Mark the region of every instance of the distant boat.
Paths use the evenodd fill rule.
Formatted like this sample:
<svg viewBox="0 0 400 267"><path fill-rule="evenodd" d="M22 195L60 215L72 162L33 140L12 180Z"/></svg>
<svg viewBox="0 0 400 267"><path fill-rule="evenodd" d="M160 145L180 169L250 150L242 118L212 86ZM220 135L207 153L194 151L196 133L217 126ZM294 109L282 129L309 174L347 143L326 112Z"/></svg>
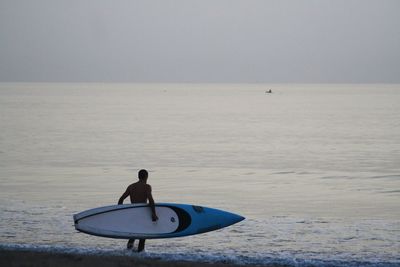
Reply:
<svg viewBox="0 0 400 267"><path fill-rule="evenodd" d="M267 94L268 93L272 93L272 90L270 89L264 92Z"/></svg>

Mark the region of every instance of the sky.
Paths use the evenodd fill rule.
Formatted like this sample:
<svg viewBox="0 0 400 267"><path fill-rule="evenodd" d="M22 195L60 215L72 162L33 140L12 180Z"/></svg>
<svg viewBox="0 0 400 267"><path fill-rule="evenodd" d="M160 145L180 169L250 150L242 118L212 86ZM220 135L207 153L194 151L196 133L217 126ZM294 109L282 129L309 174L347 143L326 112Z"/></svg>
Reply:
<svg viewBox="0 0 400 267"><path fill-rule="evenodd" d="M197 0L0 0L0 82L136 82L273 83L400 83L400 1L394 0Z"/></svg>

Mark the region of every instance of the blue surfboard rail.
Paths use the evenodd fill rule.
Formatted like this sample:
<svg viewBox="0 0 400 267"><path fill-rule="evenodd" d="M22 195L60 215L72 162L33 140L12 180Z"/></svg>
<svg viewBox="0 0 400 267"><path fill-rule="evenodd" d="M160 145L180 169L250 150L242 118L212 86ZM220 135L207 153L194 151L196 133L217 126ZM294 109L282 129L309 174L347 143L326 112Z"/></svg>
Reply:
<svg viewBox="0 0 400 267"><path fill-rule="evenodd" d="M79 221L85 218L103 213L124 209L129 209L147 206L147 204L140 205L128 204L107 206L84 211L73 216L75 225L75 227L78 231L93 235L112 238L128 239L126 238L149 239L170 238L194 235L216 230L226 227L239 222L245 219L244 217L230 212L212 208L187 204L165 203L157 203L155 207L168 207L175 211L179 218L179 225L175 232L159 234L140 234L130 233L99 231L91 231L87 229L79 229Z"/></svg>

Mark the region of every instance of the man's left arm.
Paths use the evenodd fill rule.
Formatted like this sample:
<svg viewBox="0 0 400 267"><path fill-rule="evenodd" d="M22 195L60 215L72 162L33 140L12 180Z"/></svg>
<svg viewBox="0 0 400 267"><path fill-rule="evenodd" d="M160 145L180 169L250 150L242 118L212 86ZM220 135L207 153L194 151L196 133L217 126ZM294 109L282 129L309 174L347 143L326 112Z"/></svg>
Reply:
<svg viewBox="0 0 400 267"><path fill-rule="evenodd" d="M124 199L129 196L130 192L129 194L129 186L120 198L118 202L118 206L119 205L123 204Z"/></svg>

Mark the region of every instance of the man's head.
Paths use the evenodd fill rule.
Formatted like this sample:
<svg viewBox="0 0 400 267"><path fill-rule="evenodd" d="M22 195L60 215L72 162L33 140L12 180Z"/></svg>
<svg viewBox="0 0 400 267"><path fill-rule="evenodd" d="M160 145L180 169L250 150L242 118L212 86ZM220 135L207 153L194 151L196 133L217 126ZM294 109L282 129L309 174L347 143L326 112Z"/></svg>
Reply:
<svg viewBox="0 0 400 267"><path fill-rule="evenodd" d="M148 172L144 169L143 169L138 172L138 176L139 180L143 181L147 180L148 176Z"/></svg>

